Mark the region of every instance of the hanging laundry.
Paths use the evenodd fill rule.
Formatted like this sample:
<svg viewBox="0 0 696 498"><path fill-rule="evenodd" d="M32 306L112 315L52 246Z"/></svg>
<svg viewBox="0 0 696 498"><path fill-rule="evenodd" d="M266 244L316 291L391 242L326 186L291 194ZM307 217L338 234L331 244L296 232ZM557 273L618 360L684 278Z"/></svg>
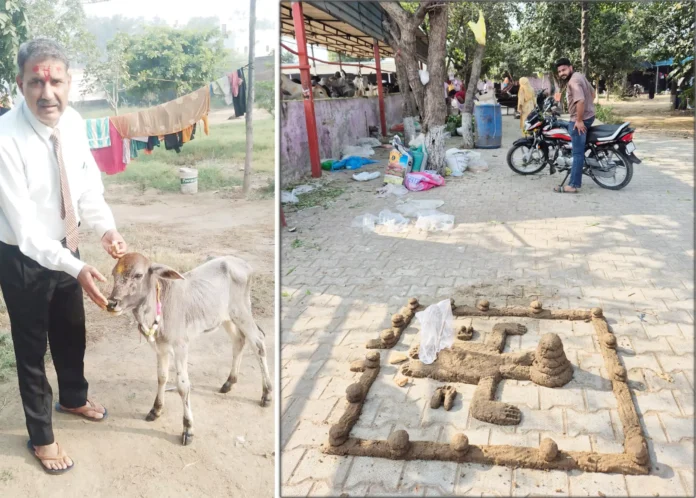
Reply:
<svg viewBox="0 0 696 498"><path fill-rule="evenodd" d="M238 73L234 72L229 75L230 77L230 82L232 94L233 97L237 97L239 92L239 88L242 82L239 77Z"/></svg>
<svg viewBox="0 0 696 498"><path fill-rule="evenodd" d="M194 139L194 137L196 129L196 125L194 124L193 126L185 128L182 132L182 144L187 143Z"/></svg>
<svg viewBox="0 0 696 498"><path fill-rule="evenodd" d="M235 113L236 116L239 117L243 116L246 112L246 84L243 69L239 69L237 72L237 77L241 79L241 83L239 87L239 91L237 96L233 97L233 101ZM231 74L230 77L231 80Z"/></svg>
<svg viewBox="0 0 696 498"><path fill-rule="evenodd" d="M130 140L130 151L131 159L137 158L139 154L139 151L143 150L147 148L147 140L145 141L139 140L134 138Z"/></svg>
<svg viewBox="0 0 696 498"><path fill-rule="evenodd" d="M203 127L204 132L207 137L209 134L209 127L208 116L206 115L202 117Z"/></svg>
<svg viewBox="0 0 696 498"><path fill-rule="evenodd" d="M109 129L110 129L109 119L107 116L106 118L88 119L85 120L86 131L90 149L96 149L111 146Z"/></svg>
<svg viewBox="0 0 696 498"><path fill-rule="evenodd" d="M109 136L111 145L108 147L103 147L96 149L92 149L91 152L100 170L108 175L113 175L121 172L125 170L126 166L124 162L124 143L123 139L116 128L109 119Z"/></svg>
<svg viewBox="0 0 696 498"><path fill-rule="evenodd" d="M130 155L131 148L130 150L131 140L129 139L123 139L123 163L127 166L131 161L131 153Z"/></svg>
<svg viewBox="0 0 696 498"><path fill-rule="evenodd" d="M210 111L210 97L208 84L198 90L169 102L141 111L111 118L111 121L124 138L130 138L136 136L161 136L179 132L183 129L196 123Z"/></svg>
<svg viewBox="0 0 696 498"><path fill-rule="evenodd" d="M149 136L148 139L147 144L146 151L151 152L154 150L154 147L159 147L160 145L160 140L158 136Z"/></svg>
<svg viewBox="0 0 696 498"><path fill-rule="evenodd" d="M229 76L225 75L214 82L213 92L217 95L224 96L225 102L228 105L232 105L233 101L233 97L231 92L231 88Z"/></svg>
<svg viewBox="0 0 696 498"><path fill-rule="evenodd" d="M181 131L176 133L170 134L165 135L164 139L165 145L165 150L175 150L177 154L181 152L181 148L183 145L183 136Z"/></svg>

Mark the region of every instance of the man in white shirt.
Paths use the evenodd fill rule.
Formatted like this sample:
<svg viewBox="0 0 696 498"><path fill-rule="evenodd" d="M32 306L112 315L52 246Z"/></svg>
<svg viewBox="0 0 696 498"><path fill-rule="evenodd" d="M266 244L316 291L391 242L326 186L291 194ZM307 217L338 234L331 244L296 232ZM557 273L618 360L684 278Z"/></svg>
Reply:
<svg viewBox="0 0 696 498"><path fill-rule="evenodd" d="M88 384L84 377L85 327L83 291L102 309L107 303L94 280L106 281L97 269L79 260L80 224L96 231L105 250L114 258L120 258L127 250L126 243L116 229L113 216L103 197L103 186L98 168L90 152L83 121L78 113L67 105L71 82L68 60L62 47L49 39L37 39L22 45L19 50L17 83L24 97L23 101L0 118L0 286L10 319L20 391L30 440L28 445L48 473L62 473L72 468L73 462L55 441L52 429L52 391L45 374L44 358L48 339L59 384L59 399L55 409L97 421L107 416L104 406L87 399Z"/></svg>

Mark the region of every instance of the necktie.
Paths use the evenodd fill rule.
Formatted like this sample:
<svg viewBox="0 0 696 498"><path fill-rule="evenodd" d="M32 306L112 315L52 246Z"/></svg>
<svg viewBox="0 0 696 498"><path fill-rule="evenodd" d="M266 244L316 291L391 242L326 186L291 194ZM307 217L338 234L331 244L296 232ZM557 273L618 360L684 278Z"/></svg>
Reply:
<svg viewBox="0 0 696 498"><path fill-rule="evenodd" d="M59 168L61 197L61 218L65 221L66 241L67 248L73 252L77 250L79 239L77 221L71 197L69 185L63 158L59 130L56 128L51 136Z"/></svg>

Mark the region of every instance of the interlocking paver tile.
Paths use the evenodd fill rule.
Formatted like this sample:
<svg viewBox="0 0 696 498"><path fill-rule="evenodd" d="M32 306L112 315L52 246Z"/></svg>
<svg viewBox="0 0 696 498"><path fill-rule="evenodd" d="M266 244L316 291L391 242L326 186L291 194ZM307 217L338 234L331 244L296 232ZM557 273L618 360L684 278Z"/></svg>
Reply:
<svg viewBox="0 0 696 498"><path fill-rule="evenodd" d="M284 247L297 237L316 249L282 250L283 275L293 269L282 286L281 378L282 438L290 463L313 450L316 460L304 456L296 469L317 468L301 483L293 479L282 495L441 495L589 495L693 495L693 435L688 437L694 415L693 201L677 201L678 197L693 199L693 142L640 132L635 139L644 159L627 190L613 193L584 180L582 197L557 196L551 192L556 176L519 177L506 168L503 153L518 133L516 120L504 118L503 149L480 151L491 167L486 173L448 180L446 187L406 197L444 199L442 211L455 216L455 228L448 232L364 233L349 226L356 215L395 208L395 198L375 198L372 189L351 180L348 172L325 173L347 191L328 207L286 214L290 225L298 227L296 235L283 237ZM552 474L516 469L495 466L426 464L356 457L343 459L348 470L344 483L328 477L333 464L318 452L319 444L326 442L328 427L343 414L345 387L360 375L348 371L349 362L362 357L366 341L374 339L412 294L429 304L453 296L459 304L470 304L485 296L494 306L523 305L538 297L548 308L602 306L618 342L618 353L627 368L639 415L648 436L655 467L648 477L573 472ZM519 427L500 427L475 420L468 413L474 386L462 387L452 413L428 408L433 383L420 379L400 389L394 382L397 368L387 364L388 351L382 351L382 369L354 431L355 435L385 438L391 431L408 426L411 437L448 442L454 433L464 431L473 445L506 441L525 445L550 436L564 449L623 452L622 431L607 372L590 322L540 322L528 320L528 334L510 339L505 352L535 349L541 335L551 331L563 337L566 354L575 368L573 380L561 389L542 388L527 382L503 382L496 398L519 405L524 417ZM415 319L395 349L403 353L419 339L420 325ZM476 319L477 341L482 341L496 321ZM455 475L438 480L443 467Z"/></svg>

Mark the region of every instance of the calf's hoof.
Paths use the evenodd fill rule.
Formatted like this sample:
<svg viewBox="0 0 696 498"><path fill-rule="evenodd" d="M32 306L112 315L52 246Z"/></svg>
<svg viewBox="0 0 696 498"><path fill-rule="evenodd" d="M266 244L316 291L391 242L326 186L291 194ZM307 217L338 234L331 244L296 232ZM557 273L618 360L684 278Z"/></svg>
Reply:
<svg viewBox="0 0 696 498"><path fill-rule="evenodd" d="M260 406L263 407L267 407L270 403L272 397L270 392L268 392L263 394L261 399L260 402Z"/></svg>
<svg viewBox="0 0 696 498"><path fill-rule="evenodd" d="M155 421L161 414L154 410L154 408L150 410L145 419L149 422Z"/></svg>
<svg viewBox="0 0 696 498"><path fill-rule="evenodd" d="M231 383L228 381L226 381L220 389L219 393L227 393L231 391L232 387L232 383Z"/></svg>
<svg viewBox="0 0 696 498"><path fill-rule="evenodd" d="M185 430L182 434L182 445L186 446L191 444L193 441L193 437L194 437L193 433L188 431L189 430Z"/></svg>

